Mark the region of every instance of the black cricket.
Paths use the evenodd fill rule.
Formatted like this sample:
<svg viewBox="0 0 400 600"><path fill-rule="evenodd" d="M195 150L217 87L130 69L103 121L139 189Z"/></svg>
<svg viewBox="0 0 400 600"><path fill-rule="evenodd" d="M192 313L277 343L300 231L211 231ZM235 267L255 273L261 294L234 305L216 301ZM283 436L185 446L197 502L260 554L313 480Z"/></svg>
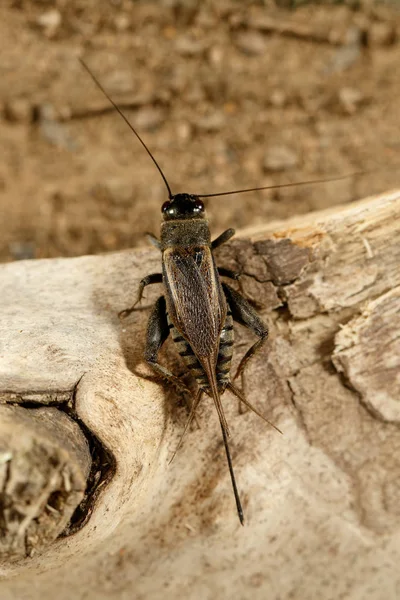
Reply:
<svg viewBox="0 0 400 600"><path fill-rule="evenodd" d="M173 194L159 165L139 135L116 104L107 93L85 63L81 60L83 66L144 147L158 170L168 191L169 199L162 206L161 240L150 235L151 240L162 252L162 273L150 274L141 280L135 301L132 307L121 312L120 317L128 316L140 301L145 287L157 283L164 284L164 294L159 297L154 306L147 327L145 359L155 372L178 388L190 394L189 390L180 379L158 362L158 353L170 334L180 355L198 384L198 390L192 404L187 422L174 456L181 445L183 438L195 416L196 410L204 394L213 399L219 418L236 505L240 523L244 525L244 516L235 478L228 441L230 435L221 400L222 395L227 389L256 414L281 433L279 429L254 408L239 389L232 383L230 374L234 340L233 321L237 322L251 330L259 338L248 350L240 362L234 380L243 373L250 360L262 347L268 337L268 328L247 300L220 277L238 279L239 275L229 270L217 267L214 260L213 251L234 236L234 229L228 229L212 242L202 198L330 181L325 179L202 195Z"/></svg>
<svg viewBox="0 0 400 600"><path fill-rule="evenodd" d="M241 374L251 358L267 339L268 329L248 301L226 283L221 282L220 276L237 279L237 274L226 269L218 268L215 263L212 251L235 235L233 229L228 229L212 242L203 204L199 196L184 194L171 195L170 199L162 206L163 222L161 226L161 239L152 238L162 253L162 272L149 275L141 280L136 299L132 307L122 312L121 316L129 315L141 299L145 286L155 283L163 283L165 292L157 300L150 316L147 329L145 359L157 373L183 391L189 391L177 377L158 362L159 351L170 334L177 347L178 352L197 381L198 387L179 446L194 416L203 393L213 398L219 419L239 518L243 526L244 516L235 479L228 442L229 430L220 397L227 388L242 402L262 418L266 420L249 402L240 390L232 384L230 374L234 340L233 320L252 330L259 339L246 353L239 365L235 378Z"/></svg>

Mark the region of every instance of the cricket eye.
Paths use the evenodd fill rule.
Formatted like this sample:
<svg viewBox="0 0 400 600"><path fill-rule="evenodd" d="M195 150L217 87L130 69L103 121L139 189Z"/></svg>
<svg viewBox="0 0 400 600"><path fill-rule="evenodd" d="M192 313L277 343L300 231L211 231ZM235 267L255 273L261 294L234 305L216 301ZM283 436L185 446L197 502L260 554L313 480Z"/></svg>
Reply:
<svg viewBox="0 0 400 600"><path fill-rule="evenodd" d="M197 199L194 207L196 212L203 212L204 210L204 205L202 201L198 199Z"/></svg>
<svg viewBox="0 0 400 600"><path fill-rule="evenodd" d="M161 209L162 213L166 213L168 209L170 206L170 201L165 201L167 202L164 202Z"/></svg>

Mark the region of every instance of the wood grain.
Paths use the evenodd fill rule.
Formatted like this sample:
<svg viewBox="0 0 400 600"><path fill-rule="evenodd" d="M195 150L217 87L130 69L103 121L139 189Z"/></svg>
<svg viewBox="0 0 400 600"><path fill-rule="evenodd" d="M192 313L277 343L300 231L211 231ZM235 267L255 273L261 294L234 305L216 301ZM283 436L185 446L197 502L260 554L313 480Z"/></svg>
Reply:
<svg viewBox="0 0 400 600"><path fill-rule="evenodd" d="M141 361L148 309L161 290L148 288L142 307L121 325L115 315L131 304L140 278L159 269L160 257L153 249L79 258L21 262L1 266L0 357L0 399L13 407L32 401L48 406L70 402L74 390L74 414L115 458L115 475L101 487L85 526L71 536L50 543L46 552L16 564L2 563L1 598L23 597L34 581L40 590L57 590L57 598L101 598L198 597L311 598L394 599L399 595L400 519L399 341L400 337L400 191L393 191L360 202L247 231L215 253L219 265L242 271L241 289L259 305L272 333L267 350L254 361L244 382L248 399L285 433L281 437L250 413L238 414L234 400L226 394L223 398L232 432L232 451L245 511L246 527L238 526L215 413L206 399L199 412L200 429L191 431L173 464L167 465L187 417L181 398L163 385L143 377L150 374ZM253 338L238 326L235 349L237 362ZM169 343L162 358L176 373L183 367ZM65 591L59 584L67 574L72 581Z"/></svg>

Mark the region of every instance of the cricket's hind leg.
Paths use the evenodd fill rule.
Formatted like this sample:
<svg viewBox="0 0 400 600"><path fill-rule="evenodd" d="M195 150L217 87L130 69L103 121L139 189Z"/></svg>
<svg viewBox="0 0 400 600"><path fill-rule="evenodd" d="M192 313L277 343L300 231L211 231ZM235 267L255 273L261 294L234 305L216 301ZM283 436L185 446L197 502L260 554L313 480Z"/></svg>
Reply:
<svg viewBox="0 0 400 600"><path fill-rule="evenodd" d="M248 408L272 427L277 431L282 434L281 430L271 422L251 404L247 399L242 392L231 383L226 386L239 400L239 401L244 403Z"/></svg>
<svg viewBox="0 0 400 600"><path fill-rule="evenodd" d="M158 355L160 350L170 333L170 328L168 322L167 315L166 302L164 296L160 296L154 306L148 322L146 337L145 359L155 372L172 384L177 388L185 393L191 395L190 390L183 384L181 380L165 367L158 362Z"/></svg>
<svg viewBox="0 0 400 600"><path fill-rule="evenodd" d="M259 339L249 348L240 363L234 378L235 379L243 373L249 362L260 349L266 341L268 336L268 328L260 318L255 310L245 298L227 284L221 283L228 303L231 309L233 320L246 327L256 334Z"/></svg>
<svg viewBox="0 0 400 600"><path fill-rule="evenodd" d="M244 371L250 359L259 351L266 340L268 335L268 329L258 315L256 311L244 297L228 285L222 282L222 286L228 303L232 312L233 320L253 331L259 338L247 351L240 363L234 378L235 380L240 374L241 378L242 388L244 391ZM239 405L239 412L243 412L242 407L242 403L240 400Z"/></svg>

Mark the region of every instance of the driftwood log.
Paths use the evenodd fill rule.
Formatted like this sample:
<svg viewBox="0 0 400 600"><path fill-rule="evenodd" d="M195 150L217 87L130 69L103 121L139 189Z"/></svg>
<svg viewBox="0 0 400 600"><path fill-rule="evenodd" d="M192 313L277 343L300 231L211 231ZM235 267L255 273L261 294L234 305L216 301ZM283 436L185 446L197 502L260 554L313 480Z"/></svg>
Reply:
<svg viewBox="0 0 400 600"><path fill-rule="evenodd" d="M260 305L271 330L269 345L254 361L244 381L247 397L284 432L282 437L250 412L239 413L235 401L225 393L224 403L233 434L231 445L247 521L243 529L238 523L216 417L210 401L205 400L199 412L200 428L192 428L173 464L167 464L182 431L187 411L181 396L150 377L142 359L148 307L161 291L149 287L141 308L121 325L116 313L130 305L142 276L159 270L160 256L152 249L78 258L18 262L0 266L0 403L1 567L0 598L41 598L45 593L58 598L163 598L374 599L400 598L400 191L394 191L357 203L245 232L217 252L218 264L242 271L242 291ZM235 352L237 361L251 341L251 334L237 327ZM170 343L161 358L178 372L183 370Z"/></svg>

